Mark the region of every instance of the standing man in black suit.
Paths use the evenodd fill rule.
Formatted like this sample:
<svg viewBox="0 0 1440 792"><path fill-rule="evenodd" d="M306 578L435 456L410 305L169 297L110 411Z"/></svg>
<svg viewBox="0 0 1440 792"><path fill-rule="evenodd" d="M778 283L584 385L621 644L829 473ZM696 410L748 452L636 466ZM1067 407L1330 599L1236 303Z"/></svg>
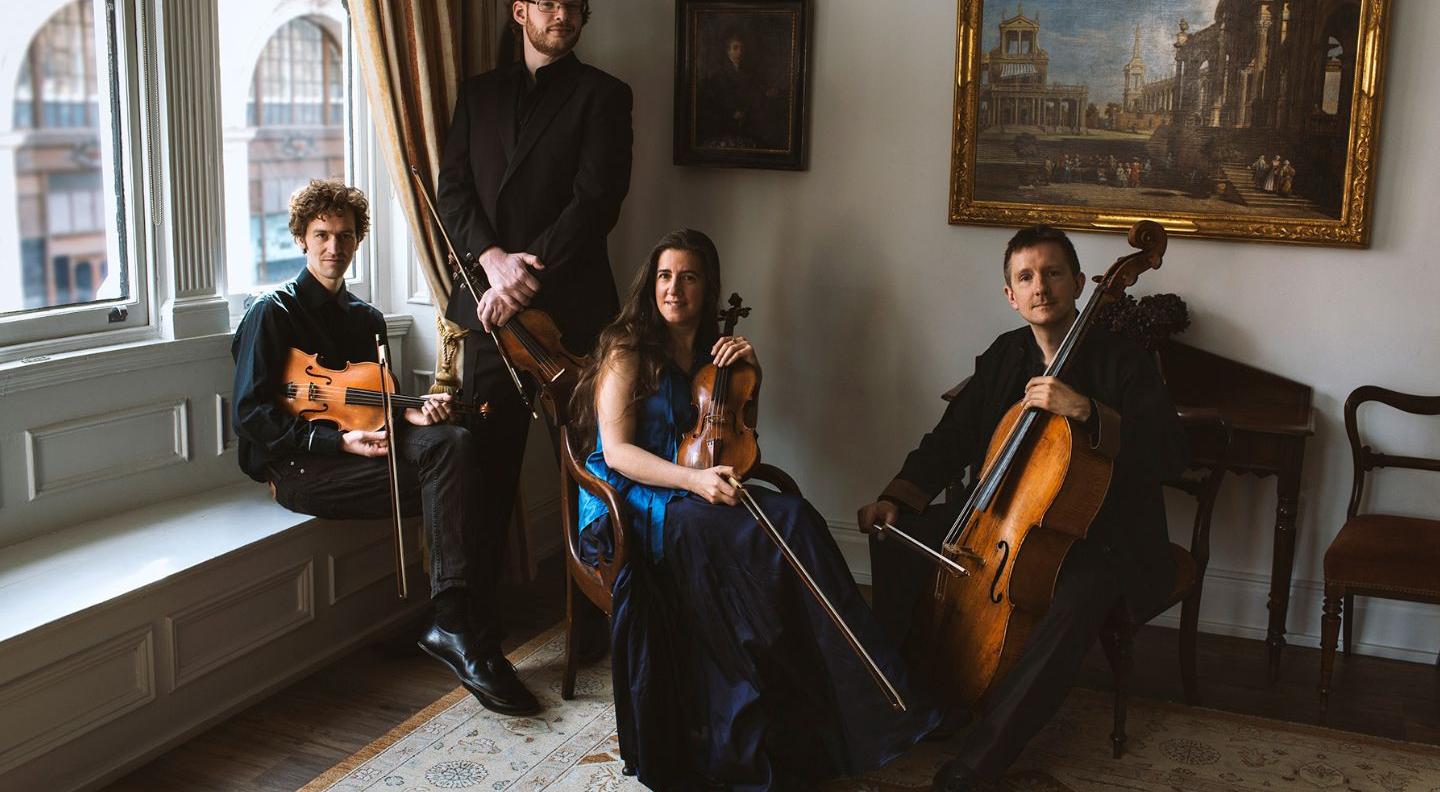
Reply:
<svg viewBox="0 0 1440 792"><path fill-rule="evenodd" d="M570 351L585 355L618 310L618 298L605 244L629 187L632 153L632 92L625 83L579 60L572 51L589 16L589 0L513 0L512 21L523 33L523 60L468 79L462 87L444 149L437 189L439 209L461 256L477 259L484 276L479 306L465 289L455 290L446 318L472 330L464 340L463 398L491 404L491 417L479 427L485 516L490 531L505 537L520 474L529 415L490 336L483 332L502 326L526 306L552 314ZM485 633L498 635L499 613L489 615L496 629Z"/></svg>

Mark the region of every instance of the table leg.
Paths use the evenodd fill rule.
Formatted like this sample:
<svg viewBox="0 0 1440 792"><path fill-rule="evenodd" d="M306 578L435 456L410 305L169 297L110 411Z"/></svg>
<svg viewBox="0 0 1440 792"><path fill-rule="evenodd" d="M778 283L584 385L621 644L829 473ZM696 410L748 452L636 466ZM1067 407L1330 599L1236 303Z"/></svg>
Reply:
<svg viewBox="0 0 1440 792"><path fill-rule="evenodd" d="M1274 532L1267 643L1268 649L1268 678L1271 684L1279 680L1281 654L1286 642L1284 637L1287 618L1296 542L1298 499L1304 443L1303 439L1297 439L1291 444L1278 476L1276 518Z"/></svg>

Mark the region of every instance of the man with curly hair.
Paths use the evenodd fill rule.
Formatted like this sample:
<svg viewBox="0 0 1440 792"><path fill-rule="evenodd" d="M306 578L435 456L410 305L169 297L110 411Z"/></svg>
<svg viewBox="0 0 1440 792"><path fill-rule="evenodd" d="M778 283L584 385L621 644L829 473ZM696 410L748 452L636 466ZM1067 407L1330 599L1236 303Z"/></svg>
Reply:
<svg viewBox="0 0 1440 792"><path fill-rule="evenodd" d="M500 652L489 615L498 612L494 558L501 542L482 517L482 490L468 481L479 462L478 445L467 429L449 424L451 397L447 394L426 397L422 407L405 409L402 420L393 421L394 438L381 431L341 430L327 423L296 418L281 407L284 368L291 349L317 355L321 365L338 370L353 362L377 362L376 338L386 338L384 315L346 290L345 275L369 227L368 202L362 191L333 180L313 180L290 197L290 229L307 262L297 277L259 298L249 307L231 343L235 363L233 422L239 441L239 464L254 480L270 483L277 502L294 511L332 519L382 518L391 514L387 446L393 441L398 458L402 513L421 514L429 538L431 592L436 622L421 640L421 647L448 665L484 707L507 714L531 714L540 707Z"/></svg>

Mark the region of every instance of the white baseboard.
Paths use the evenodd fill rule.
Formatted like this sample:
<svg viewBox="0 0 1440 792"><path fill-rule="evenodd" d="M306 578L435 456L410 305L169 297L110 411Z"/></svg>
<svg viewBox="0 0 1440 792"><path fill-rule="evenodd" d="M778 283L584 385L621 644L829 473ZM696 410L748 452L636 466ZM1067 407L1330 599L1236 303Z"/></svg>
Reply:
<svg viewBox="0 0 1440 792"><path fill-rule="evenodd" d="M1393 600L1356 598L1353 652L1360 654L1426 664L1433 664L1440 649L1440 607ZM1218 568L1212 565L1207 569L1199 625L1200 632L1262 640L1267 638L1269 575ZM1296 579L1291 584L1286 640L1292 646L1318 647L1321 610L1323 603L1323 581ZM857 582L868 585L872 582L867 537L859 532L855 523L826 521ZM1156 625L1179 627L1179 606L1151 621Z"/></svg>

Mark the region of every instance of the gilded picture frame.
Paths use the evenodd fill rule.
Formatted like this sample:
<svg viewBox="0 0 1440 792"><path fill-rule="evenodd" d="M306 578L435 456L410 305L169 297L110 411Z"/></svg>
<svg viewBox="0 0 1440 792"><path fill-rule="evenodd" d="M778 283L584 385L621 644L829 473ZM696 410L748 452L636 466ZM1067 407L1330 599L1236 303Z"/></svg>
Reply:
<svg viewBox="0 0 1440 792"><path fill-rule="evenodd" d="M1138 219L1155 219L1175 235L1356 247L1369 245L1385 55L1392 0L1102 0L1081 4L1063 0L958 0L949 223L1020 226L1043 222L1071 229L1123 232Z"/></svg>
<svg viewBox="0 0 1440 792"><path fill-rule="evenodd" d="M673 160L676 165L801 170L806 167L808 70L811 0L676 0L676 43Z"/></svg>

